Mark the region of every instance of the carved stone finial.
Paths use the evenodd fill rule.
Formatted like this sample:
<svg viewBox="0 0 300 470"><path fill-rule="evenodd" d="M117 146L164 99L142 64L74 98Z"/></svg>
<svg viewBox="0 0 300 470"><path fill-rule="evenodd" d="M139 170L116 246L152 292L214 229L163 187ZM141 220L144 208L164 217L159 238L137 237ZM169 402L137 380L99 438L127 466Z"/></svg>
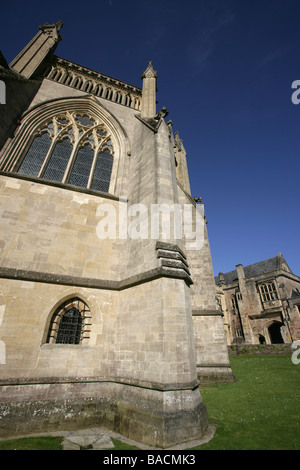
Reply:
<svg viewBox="0 0 300 470"><path fill-rule="evenodd" d="M57 35L61 28L62 28L63 24L62 20L59 20L59 21L53 24L50 24L46 23L42 25L39 26L39 30L45 33L45 32L49 35L52 33L50 32L55 32Z"/></svg>
<svg viewBox="0 0 300 470"><path fill-rule="evenodd" d="M60 30L63 25L63 22L64 21L60 20L54 24L56 25L58 31L60 31Z"/></svg>
<svg viewBox="0 0 300 470"><path fill-rule="evenodd" d="M172 131L173 122L174 121L170 120L167 122L167 126L171 140L172 142L173 140L173 129ZM176 161L176 158L175 159Z"/></svg>
<svg viewBox="0 0 300 470"><path fill-rule="evenodd" d="M156 79L158 75L157 74L157 70L156 72L153 68L152 61L148 61L148 66L146 70L143 73L141 77L142 79L147 78L154 78Z"/></svg>
<svg viewBox="0 0 300 470"><path fill-rule="evenodd" d="M175 133L174 145L180 152L182 148L182 141L179 136L179 132L177 130Z"/></svg>

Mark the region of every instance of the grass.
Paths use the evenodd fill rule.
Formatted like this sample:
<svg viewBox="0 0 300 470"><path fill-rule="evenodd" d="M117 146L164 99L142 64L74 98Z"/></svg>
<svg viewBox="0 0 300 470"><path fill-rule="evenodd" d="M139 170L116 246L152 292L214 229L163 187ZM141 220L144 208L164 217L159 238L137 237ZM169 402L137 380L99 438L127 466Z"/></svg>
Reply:
<svg viewBox="0 0 300 470"><path fill-rule="evenodd" d="M3 441L0 441L0 450L62 450L62 445L63 437L41 436L43 437L27 438L11 439Z"/></svg>
<svg viewBox="0 0 300 470"><path fill-rule="evenodd" d="M231 356L231 364L237 382L212 386L208 386L200 388L203 400L208 409L209 421L217 424L217 430L213 439L208 443L192 449L196 450L300 450L300 365L293 365L290 355L280 356L244 356ZM8 440L0 442L0 450L57 450L62 449L62 437L43 437ZM117 440L113 441L116 450L129 450L137 448L123 443Z"/></svg>
<svg viewBox="0 0 300 470"><path fill-rule="evenodd" d="M213 440L197 449L204 450L299 450L300 446L300 367L293 364L289 355L282 356L231 356L231 363L237 382L225 384L214 387L205 387L201 388L202 399L207 407L210 421L217 424L217 430Z"/></svg>

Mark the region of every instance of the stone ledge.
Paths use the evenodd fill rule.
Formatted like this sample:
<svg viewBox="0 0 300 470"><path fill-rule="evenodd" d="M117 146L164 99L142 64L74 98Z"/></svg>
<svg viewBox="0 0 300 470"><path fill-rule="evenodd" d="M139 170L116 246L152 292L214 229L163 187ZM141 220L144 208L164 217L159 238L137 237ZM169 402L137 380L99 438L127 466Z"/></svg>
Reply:
<svg viewBox="0 0 300 470"><path fill-rule="evenodd" d="M176 244L168 243L159 241L156 243L157 257L161 262L161 266L163 271L167 276L183 278L186 282L189 285L193 284L185 254L183 252Z"/></svg>
<svg viewBox="0 0 300 470"><path fill-rule="evenodd" d="M0 387L14 387L19 386L42 385L74 384L101 384L108 383L124 385L158 391L164 392L173 391L180 391L193 390L197 388L199 384L198 380L186 383L168 383L164 384L153 382L143 381L129 378L99 377L40 377L36 377L22 378L18 378L4 379L0 380Z"/></svg>
<svg viewBox="0 0 300 470"><path fill-rule="evenodd" d="M192 316L224 316L222 312L219 310L212 310L196 309L192 309Z"/></svg>
<svg viewBox="0 0 300 470"><path fill-rule="evenodd" d="M166 277L185 280L189 285L193 282L185 270L177 269L173 269L165 266L161 266L152 270L136 275L120 281L90 278L76 277L51 273L41 272L5 267L0 267L0 278L42 283L53 284L100 289L120 291L144 283L160 278Z"/></svg>
<svg viewBox="0 0 300 470"><path fill-rule="evenodd" d="M77 192L108 199L119 201L121 199L113 194L81 187L55 181L40 178L32 176L24 175L20 173L11 172L7 172L0 169L0 176L4 176L6 177L18 179L35 183L41 185L55 187L66 190L71 191ZM121 200L124 202L124 199Z"/></svg>

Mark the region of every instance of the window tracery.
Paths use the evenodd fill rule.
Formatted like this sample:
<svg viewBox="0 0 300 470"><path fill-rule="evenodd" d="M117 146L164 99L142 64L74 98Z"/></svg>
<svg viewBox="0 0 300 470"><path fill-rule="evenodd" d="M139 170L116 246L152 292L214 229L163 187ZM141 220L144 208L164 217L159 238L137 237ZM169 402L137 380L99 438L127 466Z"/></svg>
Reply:
<svg viewBox="0 0 300 470"><path fill-rule="evenodd" d="M49 120L37 131L29 148L17 170L19 173L87 188L108 192L112 169L114 152L110 135L102 122L86 114L79 114L67 112Z"/></svg>

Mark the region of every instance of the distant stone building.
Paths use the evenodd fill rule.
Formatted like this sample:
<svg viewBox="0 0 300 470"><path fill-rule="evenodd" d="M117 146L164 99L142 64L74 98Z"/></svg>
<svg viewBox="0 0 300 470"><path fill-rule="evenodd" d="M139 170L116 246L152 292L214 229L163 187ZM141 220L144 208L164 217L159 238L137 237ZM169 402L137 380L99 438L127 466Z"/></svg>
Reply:
<svg viewBox="0 0 300 470"><path fill-rule="evenodd" d="M248 344L261 344L290 343L300 339L300 277L292 273L281 253L277 256L248 266L237 265L236 270L225 273L221 273L215 278L219 303L224 315L225 330L228 344L234 344L237 340L241 340Z"/></svg>
<svg viewBox="0 0 300 470"><path fill-rule="evenodd" d="M142 89L54 55L62 23L40 26L38 33L9 65L0 56L0 78L6 85L6 103L0 106L0 215L1 219L0 250L1 297L0 302L0 435L33 431L103 425L134 439L156 446L165 447L201 436L207 427L207 413L198 388L198 380L234 381L229 361L222 314L218 306L203 207L191 196L185 150L178 133L174 135L171 121L165 122L167 109L156 110L157 75L150 62L142 77ZM161 227L169 224L169 232Z"/></svg>

